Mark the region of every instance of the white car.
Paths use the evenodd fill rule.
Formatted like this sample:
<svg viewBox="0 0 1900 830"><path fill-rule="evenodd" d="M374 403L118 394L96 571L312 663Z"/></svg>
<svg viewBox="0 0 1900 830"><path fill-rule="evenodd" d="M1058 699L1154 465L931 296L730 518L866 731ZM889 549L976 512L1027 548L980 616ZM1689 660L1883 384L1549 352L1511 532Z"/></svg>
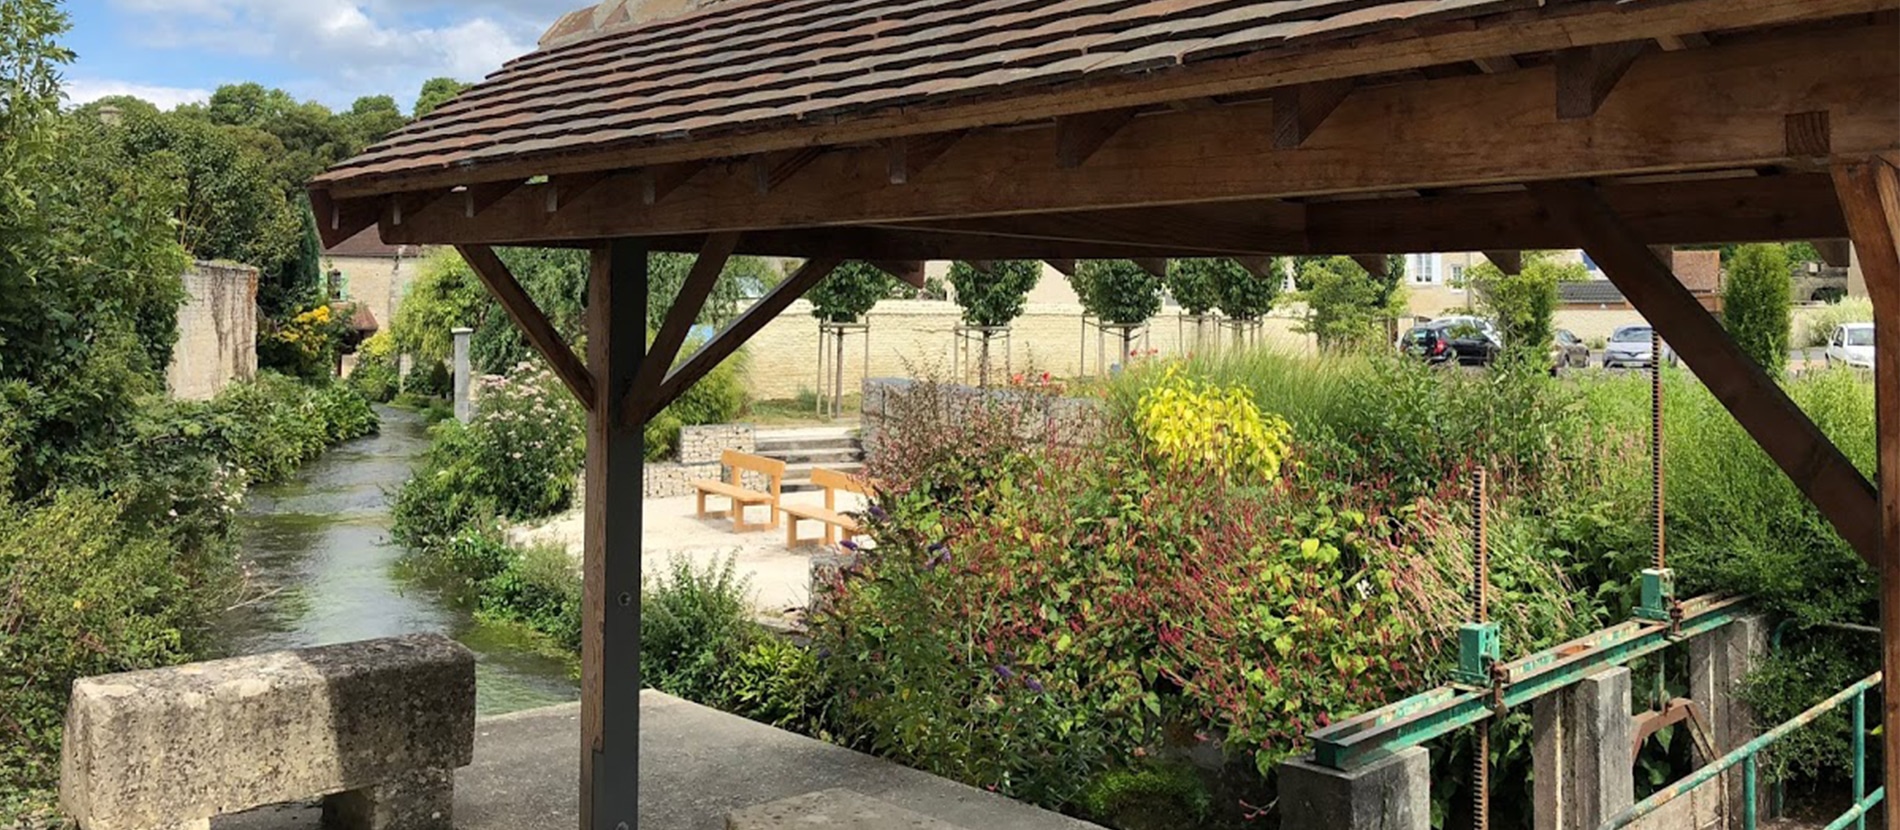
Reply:
<svg viewBox="0 0 1900 830"><path fill-rule="evenodd" d="M1852 323L1838 327L1829 341L1825 357L1828 366L1842 365L1871 370L1874 366L1874 341L1875 332L1873 323Z"/></svg>

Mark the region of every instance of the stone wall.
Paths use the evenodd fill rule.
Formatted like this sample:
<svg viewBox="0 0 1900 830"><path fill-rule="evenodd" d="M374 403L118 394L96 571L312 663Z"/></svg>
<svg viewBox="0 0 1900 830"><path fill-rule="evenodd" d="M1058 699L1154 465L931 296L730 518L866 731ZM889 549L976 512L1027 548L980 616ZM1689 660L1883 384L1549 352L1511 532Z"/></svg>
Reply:
<svg viewBox="0 0 1900 830"><path fill-rule="evenodd" d="M723 478L724 470L720 462L723 452L729 449L752 454L756 449L756 430L747 423L683 427L680 439L680 462L647 463L644 468L644 494L646 498L665 498L692 495L695 491L690 482L698 480L718 480ZM763 483L748 482L748 486L763 489Z"/></svg>
<svg viewBox="0 0 1900 830"><path fill-rule="evenodd" d="M167 387L174 397L190 400L208 400L234 381L254 379L257 371L256 339L257 333L256 293L259 273L253 268L230 264L198 262L181 277L187 299L178 312L178 337L167 372Z"/></svg>
<svg viewBox="0 0 1900 830"><path fill-rule="evenodd" d="M1098 422L1099 402L1093 399L1061 397L1014 389L981 389L976 387L901 379L879 378L864 382L862 400L861 442L867 459L874 459L880 450L887 421L933 413L943 419L962 419L979 406L1017 407L1021 415L1016 420L1023 437L1032 440L1052 438L1058 442L1081 438L1092 433Z"/></svg>

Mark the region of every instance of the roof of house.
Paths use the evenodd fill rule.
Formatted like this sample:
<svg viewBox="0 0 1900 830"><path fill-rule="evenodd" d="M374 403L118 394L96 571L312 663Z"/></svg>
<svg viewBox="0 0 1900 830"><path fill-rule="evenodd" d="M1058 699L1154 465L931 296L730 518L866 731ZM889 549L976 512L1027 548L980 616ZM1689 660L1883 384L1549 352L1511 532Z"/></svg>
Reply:
<svg viewBox="0 0 1900 830"><path fill-rule="evenodd" d="M1331 48L1346 37L1432 26L1455 27L1460 19L1517 10L1541 11L1543 0L736 0L661 20L636 20L641 7L685 9L695 0L614 0L567 15L550 32L542 49L512 61L471 90L318 179L322 183L422 169L456 168L516 156L547 156L631 144L690 141L774 126L827 124L894 108L1018 95L1034 90L1171 71L1267 53Z"/></svg>
<svg viewBox="0 0 1900 830"><path fill-rule="evenodd" d="M1694 293L1714 293L1720 290L1722 270L1721 253L1716 250L1704 250L1698 251L1678 250L1673 252L1673 269L1677 279Z"/></svg>
<svg viewBox="0 0 1900 830"><path fill-rule="evenodd" d="M1625 303L1626 299L1620 290L1608 279L1593 279L1579 282L1565 282L1559 284L1560 303L1568 305L1617 305Z"/></svg>
<svg viewBox="0 0 1900 830"><path fill-rule="evenodd" d="M382 241L378 228L371 226L339 243L324 249L323 255L330 257L394 259L400 256L415 256L418 246L388 244Z"/></svg>

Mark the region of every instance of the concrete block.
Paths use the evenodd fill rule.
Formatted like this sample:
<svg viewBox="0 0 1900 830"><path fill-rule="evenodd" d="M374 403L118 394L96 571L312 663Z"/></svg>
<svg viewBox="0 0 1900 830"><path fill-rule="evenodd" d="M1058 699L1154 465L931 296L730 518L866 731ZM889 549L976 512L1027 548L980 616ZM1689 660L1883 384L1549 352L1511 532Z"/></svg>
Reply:
<svg viewBox="0 0 1900 830"><path fill-rule="evenodd" d="M348 828L449 827L449 771L472 763L475 706L474 657L466 648L442 636L425 635L285 652L86 679L75 682L66 723L62 757L61 804L83 830L153 830L184 826L223 814L279 803L350 794L330 801L338 818L358 817Z"/></svg>
<svg viewBox="0 0 1900 830"><path fill-rule="evenodd" d="M1334 770L1303 759L1284 762L1279 767L1279 797L1283 827L1329 830L1428 830L1431 820L1429 755L1423 747L1415 747L1351 772Z"/></svg>
<svg viewBox="0 0 1900 830"><path fill-rule="evenodd" d="M473 329L465 328L457 328L452 331L453 341L453 403L457 420L466 424L472 419L473 413L472 388L473 384L472 367L472 341Z"/></svg>
<svg viewBox="0 0 1900 830"><path fill-rule="evenodd" d="M1748 742L1761 732L1753 713L1737 694L1745 678L1767 651L1768 623L1763 617L1750 615L1689 642L1690 664L1689 697L1703 708L1710 720L1711 737L1718 753L1726 753ZM1722 775L1727 805L1736 805L1737 809L1722 809L1729 826L1741 826L1739 806L1743 797L1743 777L1738 767ZM1770 788L1762 785L1758 792L1758 809L1765 815Z"/></svg>
<svg viewBox="0 0 1900 830"><path fill-rule="evenodd" d="M1634 803L1631 706L1632 682L1629 669L1612 667L1538 700L1533 703L1534 827L1539 830L1594 830L1607 818Z"/></svg>
<svg viewBox="0 0 1900 830"><path fill-rule="evenodd" d="M845 789L832 789L786 799L734 812L727 816L726 830L878 830L965 830L954 825Z"/></svg>

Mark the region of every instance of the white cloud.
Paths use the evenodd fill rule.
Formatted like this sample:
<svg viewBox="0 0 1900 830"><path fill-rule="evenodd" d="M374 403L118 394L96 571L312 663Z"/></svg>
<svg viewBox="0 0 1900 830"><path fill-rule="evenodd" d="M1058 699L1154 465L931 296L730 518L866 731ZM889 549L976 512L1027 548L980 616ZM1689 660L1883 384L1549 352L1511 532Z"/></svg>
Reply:
<svg viewBox="0 0 1900 830"><path fill-rule="evenodd" d="M272 62L290 71L283 87L340 108L361 95L391 94L405 107L428 78L445 75L471 81L480 79L508 60L532 50L542 30L576 0L491 0L446 6L435 0L115 0L130 31L148 47L190 49L212 56L223 53Z"/></svg>
<svg viewBox="0 0 1900 830"><path fill-rule="evenodd" d="M107 96L131 95L152 103L162 109L168 110L183 104L206 101L210 96L210 90L172 87L104 79L71 78L64 81L63 88L73 105L82 105Z"/></svg>

